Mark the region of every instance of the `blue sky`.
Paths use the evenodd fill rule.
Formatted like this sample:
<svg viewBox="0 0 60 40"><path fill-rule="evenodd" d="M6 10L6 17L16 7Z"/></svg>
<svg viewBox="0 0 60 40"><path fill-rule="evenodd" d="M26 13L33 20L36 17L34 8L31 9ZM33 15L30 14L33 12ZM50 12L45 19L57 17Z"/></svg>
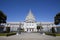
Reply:
<svg viewBox="0 0 60 40"><path fill-rule="evenodd" d="M60 0L0 0L0 10L2 10L7 16L7 22L16 22L25 21L25 19L30 9L32 10L34 17L35 15L36 21L45 22L53 22L54 21L54 17L59 11L60 13Z"/></svg>

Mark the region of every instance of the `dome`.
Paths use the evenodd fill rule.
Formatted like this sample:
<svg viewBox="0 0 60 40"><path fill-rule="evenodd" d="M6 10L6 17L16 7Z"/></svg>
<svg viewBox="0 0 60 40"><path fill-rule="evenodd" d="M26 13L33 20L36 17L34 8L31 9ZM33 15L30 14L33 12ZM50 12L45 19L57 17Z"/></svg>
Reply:
<svg viewBox="0 0 60 40"><path fill-rule="evenodd" d="M25 22L35 22L35 18L30 9L29 12L25 20Z"/></svg>

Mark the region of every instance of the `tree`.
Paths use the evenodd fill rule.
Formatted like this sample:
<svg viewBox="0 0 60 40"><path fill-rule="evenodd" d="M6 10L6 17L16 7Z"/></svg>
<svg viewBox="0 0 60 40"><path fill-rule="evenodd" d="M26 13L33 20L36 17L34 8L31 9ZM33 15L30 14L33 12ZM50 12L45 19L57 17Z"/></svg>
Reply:
<svg viewBox="0 0 60 40"><path fill-rule="evenodd" d="M40 29L40 32L42 28L43 30L43 27L41 26L37 26L37 30L39 31Z"/></svg>
<svg viewBox="0 0 60 40"><path fill-rule="evenodd" d="M53 26L52 29L51 29L54 37L55 35L56 37L55 32L56 34L55 29Z"/></svg>
<svg viewBox="0 0 60 40"><path fill-rule="evenodd" d="M2 23L6 23L7 17L1 10L0 12L0 25Z"/></svg>
<svg viewBox="0 0 60 40"><path fill-rule="evenodd" d="M54 24L57 25L60 23L60 13L56 14L56 16L54 18Z"/></svg>
<svg viewBox="0 0 60 40"><path fill-rule="evenodd" d="M55 30L53 26L51 30L52 30L52 33L55 33Z"/></svg>
<svg viewBox="0 0 60 40"><path fill-rule="evenodd" d="M5 26L1 25L1 23L6 23L7 16L1 11L0 10L0 32L3 32L4 27Z"/></svg>
<svg viewBox="0 0 60 40"><path fill-rule="evenodd" d="M9 33L10 31L10 27L6 27L6 32Z"/></svg>

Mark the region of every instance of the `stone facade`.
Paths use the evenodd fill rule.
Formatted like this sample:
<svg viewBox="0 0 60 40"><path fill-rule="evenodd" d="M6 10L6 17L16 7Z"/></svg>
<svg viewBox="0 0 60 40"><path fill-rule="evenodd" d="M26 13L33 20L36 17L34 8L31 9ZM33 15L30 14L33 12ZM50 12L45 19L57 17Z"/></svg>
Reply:
<svg viewBox="0 0 60 40"><path fill-rule="evenodd" d="M30 9L29 12L25 20L23 21L25 22L8 22L4 25L7 27L8 25L10 27L10 31L17 31L17 30L20 26L23 30L24 28L24 31L29 32L36 32L37 30L37 26L42 26L43 27L43 31L50 31L48 30L52 28L50 27L57 26L53 24L55 23L51 22L37 22L32 12L31 11Z"/></svg>

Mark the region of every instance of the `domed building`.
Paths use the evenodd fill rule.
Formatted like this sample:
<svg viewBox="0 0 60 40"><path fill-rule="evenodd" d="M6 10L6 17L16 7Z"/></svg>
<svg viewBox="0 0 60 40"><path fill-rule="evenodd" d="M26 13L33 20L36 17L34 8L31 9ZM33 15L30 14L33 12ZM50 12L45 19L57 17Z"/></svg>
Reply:
<svg viewBox="0 0 60 40"><path fill-rule="evenodd" d="M17 31L17 30L19 27L23 29L25 30L23 31L30 32L37 32L37 26L42 26L43 27L43 31L48 31L54 26L55 27L57 26L53 23L55 22L37 22L34 15L33 14L31 10L30 9L28 14L29 15L27 15L25 20L22 22L8 22L4 25L7 26L11 27L10 28L10 31Z"/></svg>
<svg viewBox="0 0 60 40"><path fill-rule="evenodd" d="M24 25L23 26L25 31L29 32L36 31L37 31L36 27L37 27L36 21L35 17L34 17L32 12L31 11L30 9L29 12L24 22Z"/></svg>

